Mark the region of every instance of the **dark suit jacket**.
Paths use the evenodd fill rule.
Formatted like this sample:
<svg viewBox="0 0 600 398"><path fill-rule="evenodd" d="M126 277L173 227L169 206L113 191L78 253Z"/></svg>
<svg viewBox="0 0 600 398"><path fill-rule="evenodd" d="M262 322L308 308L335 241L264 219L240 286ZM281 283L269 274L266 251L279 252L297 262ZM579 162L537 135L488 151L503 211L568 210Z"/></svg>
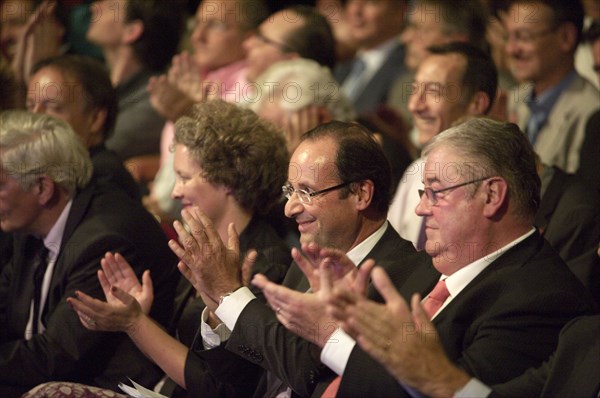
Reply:
<svg viewBox="0 0 600 398"><path fill-rule="evenodd" d="M577 174L587 183L590 188L600 194L600 170L598 167L598 160L600 156L600 110L599 110L591 116L587 122L585 130L585 137L580 152L580 158L579 167Z"/></svg>
<svg viewBox="0 0 600 398"><path fill-rule="evenodd" d="M376 110L379 104L386 103L389 91L393 83L401 74L405 72L404 61L404 46L399 42L377 72L373 76L369 82L365 85L365 89L360 93L354 102L353 105L357 113L362 114ZM349 74L352 68L353 59L335 66L334 73L334 77L341 85Z"/></svg>
<svg viewBox="0 0 600 398"><path fill-rule="evenodd" d="M97 183L104 183L113 184L114 188L119 189L135 200L140 201L141 197L140 189L115 152L107 149L103 144L89 149L90 156L93 164L94 171L92 179Z"/></svg>
<svg viewBox="0 0 600 398"><path fill-rule="evenodd" d="M529 370L521 376L506 383L494 386L490 397L583 397L596 398L600 391L600 315L577 318L565 326L560 333L557 350L548 361L539 368Z"/></svg>
<svg viewBox="0 0 600 398"><path fill-rule="evenodd" d="M472 375L487 384L501 383L522 374L528 368L539 366L555 349L560 330L571 318L596 311L591 297L547 242L535 232L524 241L513 247L491 264L455 297L433 320L443 346L448 357ZM406 393L389 373L366 353L356 346L347 364L337 397L408 397ZM438 272L432 272L432 267L423 266L414 272L400 291L407 300L415 292L428 293L439 278Z"/></svg>
<svg viewBox="0 0 600 398"><path fill-rule="evenodd" d="M212 372L221 380L237 386L238 396L263 396L267 385L268 372L274 375L292 388L296 396L310 396L319 382L325 383L331 381L335 375L320 362L320 348L289 331L278 321L274 312L262 300L253 300L243 310L226 345L227 353L221 347L196 353L206 360ZM392 278L397 281L405 281L416 266L417 255L412 244L400 238L393 227L389 226L383 236L366 258L373 258L390 273ZM298 291L305 292L310 285L296 264L292 264L283 284ZM324 332L331 331L332 325L320 325L314 332ZM371 286L368 295L374 299L382 300ZM261 376L257 386L248 375Z"/></svg>
<svg viewBox="0 0 600 398"><path fill-rule="evenodd" d="M260 254L252 270L253 274L259 273L263 274L276 283L280 283L287 272L291 258L289 249L271 226L262 218L255 216L240 235L240 252L245 253L251 249L256 249ZM188 397L209 396L217 396L221 394L215 391L237 391L225 383L221 383L210 374L203 359L193 353L186 356L185 373L187 392ZM200 299L194 299L187 303L181 320L179 324L178 333L182 342L191 347L192 352L204 350L201 337L199 332L200 318L204 305ZM250 288L255 295L262 298L262 292L251 284ZM197 333L196 339L192 341L190 338Z"/></svg>
<svg viewBox="0 0 600 398"><path fill-rule="evenodd" d="M15 249L12 261L0 274L0 397L11 396L3 389L26 390L40 383L55 380L74 381L116 390L119 381L127 381L128 376L144 384L155 383L160 374L124 333L106 333L89 331L82 326L77 315L64 300L79 290L103 300L104 296L96 274L105 251L118 251L128 259L139 278L145 269L151 270L155 291L155 301L150 315L160 323L166 324L172 311L173 294L179 274L175 266L176 258L168 248L164 234L154 219L142 206L119 191L104 191L100 185L91 184L75 196L67 221L42 316L46 330L27 341L24 336L33 290L30 274L32 237L15 235Z"/></svg>
<svg viewBox="0 0 600 398"><path fill-rule="evenodd" d="M596 302L600 304L600 259L597 254L598 246L600 239L600 197L575 177L565 173L554 166L550 171L553 175L551 180L543 195L534 223L542 232L545 238L556 250L572 271L592 294Z"/></svg>

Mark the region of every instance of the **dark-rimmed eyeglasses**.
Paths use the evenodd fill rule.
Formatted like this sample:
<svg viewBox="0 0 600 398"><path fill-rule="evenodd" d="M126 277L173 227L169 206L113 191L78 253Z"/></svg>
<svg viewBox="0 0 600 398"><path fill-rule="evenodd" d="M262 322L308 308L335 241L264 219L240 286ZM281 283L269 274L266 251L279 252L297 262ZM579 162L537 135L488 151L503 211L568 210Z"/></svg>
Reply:
<svg viewBox="0 0 600 398"><path fill-rule="evenodd" d="M327 188L312 192L307 191L303 189L294 189L291 184L287 184L282 186L282 190L285 197L289 200L295 192L300 201L304 204L312 205L312 197L319 195L324 194L328 192L340 189L350 184L352 182L346 182Z"/></svg>
<svg viewBox="0 0 600 398"><path fill-rule="evenodd" d="M455 185L437 190L427 187L418 190L419 198L423 198L422 197L424 193L431 203L433 205L437 204L438 200L438 194L444 192L464 186L471 184L481 182L492 177L483 177L476 179L472 180Z"/></svg>
<svg viewBox="0 0 600 398"><path fill-rule="evenodd" d="M254 35L259 41L265 44L273 46L279 49L283 52L295 52L295 50L287 44L276 41L265 36L259 31L255 31Z"/></svg>

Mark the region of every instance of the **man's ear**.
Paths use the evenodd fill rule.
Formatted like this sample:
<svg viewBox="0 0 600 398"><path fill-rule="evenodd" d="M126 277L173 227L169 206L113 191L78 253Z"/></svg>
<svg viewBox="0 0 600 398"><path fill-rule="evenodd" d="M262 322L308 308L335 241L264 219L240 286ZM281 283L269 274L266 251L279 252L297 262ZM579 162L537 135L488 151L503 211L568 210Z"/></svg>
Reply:
<svg viewBox="0 0 600 398"><path fill-rule="evenodd" d="M53 198L55 194L56 186L55 182L51 178L46 175L42 175L36 183L38 185L34 188L37 189L38 203L43 206L47 205Z"/></svg>
<svg viewBox="0 0 600 398"><path fill-rule="evenodd" d="M577 45L577 28L571 23L564 23L557 28L558 34L558 45L564 53L568 53L574 51Z"/></svg>
<svg viewBox="0 0 600 398"><path fill-rule="evenodd" d="M364 180L359 182L353 183L353 191L355 195L356 207L358 211L367 209L370 205L372 201L375 189L374 183L370 180Z"/></svg>
<svg viewBox="0 0 600 398"><path fill-rule="evenodd" d="M491 101L487 94L481 91L477 91L473 96L469 105L468 113L473 116L484 115L488 109L490 105Z"/></svg>
<svg viewBox="0 0 600 398"><path fill-rule="evenodd" d="M107 111L105 108L101 108L92 111L91 122L90 128L93 133L101 133L105 123L107 116Z"/></svg>
<svg viewBox="0 0 600 398"><path fill-rule="evenodd" d="M484 217L492 218L498 214L503 209L508 198L508 183L502 178L498 177L494 177L482 182L485 195L486 195L486 201L484 205Z"/></svg>
<svg viewBox="0 0 600 398"><path fill-rule="evenodd" d="M124 44L132 44L136 42L142 35L144 31L144 26L142 20L133 20L125 24L125 29L123 39L122 39Z"/></svg>

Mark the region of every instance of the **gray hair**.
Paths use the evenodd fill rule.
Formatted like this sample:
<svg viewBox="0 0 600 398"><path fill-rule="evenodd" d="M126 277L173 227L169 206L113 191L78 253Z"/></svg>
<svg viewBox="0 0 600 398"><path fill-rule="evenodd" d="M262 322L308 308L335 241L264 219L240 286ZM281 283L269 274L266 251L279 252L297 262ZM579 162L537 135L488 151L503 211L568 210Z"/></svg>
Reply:
<svg viewBox="0 0 600 398"><path fill-rule="evenodd" d="M309 105L325 106L334 120L350 122L355 118L355 113L349 101L342 92L339 85L333 77L329 68L309 59L302 58L276 62L257 78L256 84L260 87L262 94L259 100L251 105L251 109L258 113L264 104L268 101L276 101L284 111L295 111Z"/></svg>
<svg viewBox="0 0 600 398"><path fill-rule="evenodd" d="M47 175L57 184L73 195L77 188L82 188L90 181L93 169L89 154L78 137L67 123L52 116L31 113L23 111L7 111L0 114L0 151L2 155L0 162L3 173L18 180L23 189L28 190L40 176Z"/></svg>
<svg viewBox="0 0 600 398"><path fill-rule="evenodd" d="M497 176L501 177L508 183L508 195L513 213L517 216L527 219L533 217L539 206L540 200L540 179L536 171L535 156L534 151L526 136L515 124L496 121L488 118L475 118L448 129L436 136L423 152L424 157L440 146L451 148L459 156L465 161L458 165L462 176L469 179Z"/></svg>

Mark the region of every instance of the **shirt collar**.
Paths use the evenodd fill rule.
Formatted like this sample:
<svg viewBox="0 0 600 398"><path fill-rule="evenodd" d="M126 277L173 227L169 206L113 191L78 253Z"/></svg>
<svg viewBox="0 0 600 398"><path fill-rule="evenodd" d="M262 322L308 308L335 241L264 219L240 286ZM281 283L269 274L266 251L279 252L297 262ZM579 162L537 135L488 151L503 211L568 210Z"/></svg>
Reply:
<svg viewBox="0 0 600 398"><path fill-rule="evenodd" d="M532 114L543 114L547 118L554 105L562 93L571 83L576 76L575 69L568 74L557 84L547 90L542 94L536 97L534 91L529 94L525 100Z"/></svg>
<svg viewBox="0 0 600 398"><path fill-rule="evenodd" d="M62 239L72 204L72 198L66 205L58 218L43 241L45 246L49 251L49 261L55 261L60 250Z"/></svg>
<svg viewBox="0 0 600 398"><path fill-rule="evenodd" d="M347 254L351 261L356 265L360 264L366 257L371 251L374 247L379 241L385 232L387 228L388 224L387 219L375 232L365 239L360 243L350 250Z"/></svg>
<svg viewBox="0 0 600 398"><path fill-rule="evenodd" d="M450 293L451 297L455 297L478 275L488 266L507 251L527 238L535 232L535 228L532 228L531 230L499 249L467 265L449 276L442 275L440 279L446 281L446 285Z"/></svg>
<svg viewBox="0 0 600 398"><path fill-rule="evenodd" d="M367 70L377 70L382 65L389 55L394 49L398 44L399 42L397 37L394 37L376 47L368 50L363 50L358 52L357 56L362 59L365 63Z"/></svg>

